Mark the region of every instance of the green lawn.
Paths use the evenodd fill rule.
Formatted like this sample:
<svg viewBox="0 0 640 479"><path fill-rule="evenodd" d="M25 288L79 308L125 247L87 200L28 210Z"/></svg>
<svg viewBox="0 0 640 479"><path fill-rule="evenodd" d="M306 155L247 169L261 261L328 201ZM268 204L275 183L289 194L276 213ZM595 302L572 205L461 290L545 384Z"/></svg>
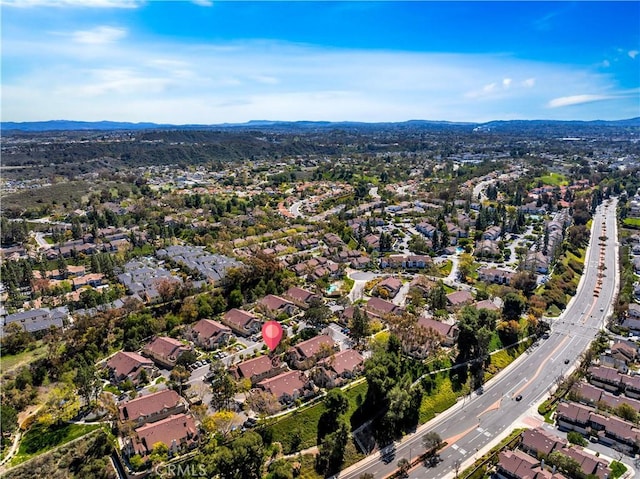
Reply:
<svg viewBox="0 0 640 479"><path fill-rule="evenodd" d="M545 185L555 186L568 185L567 178L563 175L555 173L550 173L550 174L538 177L537 180L541 181Z"/></svg>
<svg viewBox="0 0 640 479"><path fill-rule="evenodd" d="M640 228L640 218L625 218L623 221L624 225L629 227L636 228Z"/></svg>
<svg viewBox="0 0 640 479"><path fill-rule="evenodd" d="M282 418L270 426L273 436L273 441L277 441L282 443L283 449L286 454L311 447L316 445L317 433L317 428L320 417L325 410L323 402L319 402L305 409L295 411L289 415ZM359 405L359 401L364 399L368 387L365 381L354 387L344 391L349 400L349 409L346 414L346 417L350 417ZM296 434L300 439L298 448L292 448L292 439L295 443Z"/></svg>
<svg viewBox="0 0 640 479"><path fill-rule="evenodd" d="M453 264L451 260L448 260L438 267L440 274L441 274L446 277L447 276L451 273L452 268L452 264Z"/></svg>
<svg viewBox="0 0 640 479"><path fill-rule="evenodd" d="M453 390L451 381L448 376L438 375L441 378L436 378L437 385L433 394L424 396L420 409L420 413L419 420L420 424L424 424L433 418L436 414L444 411L455 404L458 396Z"/></svg>
<svg viewBox="0 0 640 479"><path fill-rule="evenodd" d="M28 430L23 437L16 455L11 461L11 466L14 466L56 447L71 441L101 427L99 424L64 424L60 426L52 426L48 428L40 426L35 426Z"/></svg>
<svg viewBox="0 0 640 479"><path fill-rule="evenodd" d="M46 355L46 346L42 345L32 350L27 350L15 355L4 355L0 357L0 371L5 374L21 366L27 365L36 360Z"/></svg>

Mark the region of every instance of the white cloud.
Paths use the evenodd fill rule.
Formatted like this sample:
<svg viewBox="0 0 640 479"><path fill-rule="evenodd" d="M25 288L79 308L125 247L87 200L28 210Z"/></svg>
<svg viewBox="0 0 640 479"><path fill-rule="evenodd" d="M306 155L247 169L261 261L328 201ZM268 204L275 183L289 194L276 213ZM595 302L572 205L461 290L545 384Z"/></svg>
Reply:
<svg viewBox="0 0 640 479"><path fill-rule="evenodd" d="M94 97L111 94L120 95L160 93L164 92L169 85L173 82L170 78L156 77L148 76L132 70L121 69L99 69L88 72L92 80L79 88L74 88L75 94L82 96ZM55 93L69 96L71 92L67 88L63 86Z"/></svg>
<svg viewBox="0 0 640 479"><path fill-rule="evenodd" d="M548 108L556 108L576 105L593 102L607 100L615 98L609 95L596 95L582 94L580 95L574 95L556 98L553 99L548 102Z"/></svg>
<svg viewBox="0 0 640 479"><path fill-rule="evenodd" d="M99 44L107 44L115 42L123 38L127 35L126 29L107 26L100 26L90 30L81 30L71 33L71 36L74 42L84 44L98 45Z"/></svg>
<svg viewBox="0 0 640 479"><path fill-rule="evenodd" d="M0 0L0 5L4 6L24 8L41 7L70 8L137 8L145 2L138 0Z"/></svg>
<svg viewBox="0 0 640 479"><path fill-rule="evenodd" d="M214 6L213 5L213 1L211 0L191 0L192 2L193 3L199 6L208 7Z"/></svg>
<svg viewBox="0 0 640 479"><path fill-rule="evenodd" d="M68 37L45 35L3 40L3 121L24 121L63 118L83 120L146 121L173 123L205 123L240 122L258 118L293 120L401 121L416 118L458 121L487 121L495 119L532 118L570 119L574 109L548 108L550 98L555 99L554 105L578 91L587 91L595 95L620 95L610 77L593 69L520 60L504 55L440 54L427 53L331 49L265 41L191 45L177 42L132 43L123 32L99 35L95 29L79 36L86 43L68 42ZM634 116L632 100L598 104L597 117L621 118ZM101 49L99 43L87 43L99 39L113 41Z"/></svg>
<svg viewBox="0 0 640 479"><path fill-rule="evenodd" d="M600 65L601 66L605 68L606 68L610 67L610 63L608 59L607 61L606 59L602 61Z"/></svg>
<svg viewBox="0 0 640 479"><path fill-rule="evenodd" d="M638 55L640 52L637 50L631 50L628 52L628 56L633 59L635 59Z"/></svg>
<svg viewBox="0 0 640 479"><path fill-rule="evenodd" d="M262 75L258 75L253 77L254 80L259 83L270 85L275 85L281 82L280 81L279 79L272 76Z"/></svg>

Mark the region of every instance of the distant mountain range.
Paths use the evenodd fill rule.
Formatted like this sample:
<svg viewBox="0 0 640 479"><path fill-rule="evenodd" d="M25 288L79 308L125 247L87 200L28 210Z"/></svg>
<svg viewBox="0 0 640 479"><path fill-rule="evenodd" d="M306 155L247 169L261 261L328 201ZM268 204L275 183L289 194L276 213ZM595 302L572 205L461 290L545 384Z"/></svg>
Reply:
<svg viewBox="0 0 640 479"><path fill-rule="evenodd" d="M465 126L475 128L480 131L486 131L519 128L531 128L561 126L577 127L584 126L623 127L640 127L640 117L613 121L598 120L590 121L527 120L490 121L485 123L412 120L404 122L385 122L377 123L355 122L303 121L282 121L254 120L244 123L228 123L207 125L197 124L160 124L148 122L138 123L105 121L91 122L64 120L58 120L34 122L0 122L1 131L41 132L50 131L88 131L189 129L194 130L225 129L257 129L270 128L293 129L358 128L387 127L430 127Z"/></svg>

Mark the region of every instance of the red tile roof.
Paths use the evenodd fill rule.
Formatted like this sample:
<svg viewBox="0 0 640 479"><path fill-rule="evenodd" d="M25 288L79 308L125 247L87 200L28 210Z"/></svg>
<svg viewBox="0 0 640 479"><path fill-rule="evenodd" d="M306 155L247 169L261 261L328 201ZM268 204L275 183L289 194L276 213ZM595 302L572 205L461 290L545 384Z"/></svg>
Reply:
<svg viewBox="0 0 640 479"><path fill-rule="evenodd" d="M153 366L153 362L149 359L142 356L134 352L128 352L120 351L108 360L106 364L108 368L113 369L116 377L121 377L126 376L140 368L142 366Z"/></svg>
<svg viewBox="0 0 640 479"><path fill-rule="evenodd" d="M467 291L456 291L446 295L448 301L454 306L461 305L466 303L470 303L473 299L472 294Z"/></svg>
<svg viewBox="0 0 640 479"><path fill-rule="evenodd" d="M197 435L197 430L194 419L190 415L182 414L178 414L169 417L158 422L146 425L135 430L138 437L138 441L135 445L136 452L145 455L152 450L154 445L158 443L163 443L171 448L173 444L180 445L183 441L187 441Z"/></svg>
<svg viewBox="0 0 640 479"><path fill-rule="evenodd" d="M235 308L233 308L225 313L223 317L226 322L233 325L237 329L242 330L246 330L248 325L253 321L257 321L259 320L256 316L249 312Z"/></svg>
<svg viewBox="0 0 640 479"><path fill-rule="evenodd" d="M376 297L372 297L366 304L366 309L369 311L376 311L380 313L395 313L399 309L398 306L390 302Z"/></svg>
<svg viewBox="0 0 640 479"><path fill-rule="evenodd" d="M170 389L167 389L148 395L138 397L119 406L119 414L121 420L136 420L150 416L159 413L165 409L170 409L178 407L183 403L181 396L175 391Z"/></svg>
<svg viewBox="0 0 640 479"><path fill-rule="evenodd" d="M492 301L487 299L476 303L475 304L476 309L486 309L492 311L498 311L501 309Z"/></svg>
<svg viewBox="0 0 640 479"><path fill-rule="evenodd" d="M177 358L182 352L190 350L190 347L173 338L163 336L159 336L149 343L143 348L143 352L148 351L162 358Z"/></svg>
<svg viewBox="0 0 640 479"><path fill-rule="evenodd" d="M284 294L296 301L303 303L308 303L312 297L316 296L314 293L298 287L292 287Z"/></svg>
<svg viewBox="0 0 640 479"><path fill-rule="evenodd" d="M402 282L397 278L393 277L389 277L381 281L378 285L378 287L381 287L386 288L392 291L398 291L402 286Z"/></svg>
<svg viewBox="0 0 640 479"><path fill-rule="evenodd" d="M528 429L523 432L522 437L522 446L528 450L547 455L554 451L562 448L567 445L567 441L546 431L541 428L536 428L534 429Z"/></svg>
<svg viewBox="0 0 640 479"><path fill-rule="evenodd" d="M327 346L331 348L335 347L335 342L330 336L326 335L320 335L315 337L297 344L295 347L299 352L303 359L310 358L315 356L321 351L323 346Z"/></svg>
<svg viewBox="0 0 640 479"><path fill-rule="evenodd" d="M320 363L329 367L339 375L343 374L345 372L350 372L360 366L364 361L363 355L352 349L347 349L322 360Z"/></svg>
<svg viewBox="0 0 640 479"><path fill-rule="evenodd" d="M258 303L263 306L269 310L275 311L288 305L291 305L292 303L279 296L269 294L260 300Z"/></svg>
<svg viewBox="0 0 640 479"><path fill-rule="evenodd" d="M418 325L426 329L431 329L435 331L444 337L448 336L454 326L454 325L447 324L433 319L422 316L418 320Z"/></svg>
<svg viewBox="0 0 640 479"><path fill-rule="evenodd" d="M201 337L205 339L209 339L220 336L225 333L231 334L231 329L228 327L216 321L208 319L202 319L195 324L192 329Z"/></svg>
<svg viewBox="0 0 640 479"><path fill-rule="evenodd" d="M269 371L274 368L272 360L269 356L264 355L256 358L247 360L242 362L237 365L238 370L241 376L245 378L251 378L265 373Z"/></svg>
<svg viewBox="0 0 640 479"><path fill-rule="evenodd" d="M290 371L262 381L257 384L267 391L275 395L279 400L284 394L293 397L296 391L301 392L307 382L308 382L306 377L301 371Z"/></svg>

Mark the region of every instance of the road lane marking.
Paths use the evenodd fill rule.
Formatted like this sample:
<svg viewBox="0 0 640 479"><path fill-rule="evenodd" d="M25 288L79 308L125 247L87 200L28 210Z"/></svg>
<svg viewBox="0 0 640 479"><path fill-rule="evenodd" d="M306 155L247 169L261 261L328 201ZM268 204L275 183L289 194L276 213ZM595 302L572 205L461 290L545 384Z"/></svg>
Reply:
<svg viewBox="0 0 640 479"><path fill-rule="evenodd" d="M569 342L562 350L559 354L553 356L553 358L549 360L552 362L564 355L564 351L568 348L575 337L573 336L572 336L570 341Z"/></svg>
<svg viewBox="0 0 640 479"><path fill-rule="evenodd" d="M519 389L512 395L512 398L522 393L528 386L530 384L537 378L544 367L549 360L549 358L555 354L564 344L570 338L566 335L551 353L546 360L542 362L531 379L528 381Z"/></svg>

